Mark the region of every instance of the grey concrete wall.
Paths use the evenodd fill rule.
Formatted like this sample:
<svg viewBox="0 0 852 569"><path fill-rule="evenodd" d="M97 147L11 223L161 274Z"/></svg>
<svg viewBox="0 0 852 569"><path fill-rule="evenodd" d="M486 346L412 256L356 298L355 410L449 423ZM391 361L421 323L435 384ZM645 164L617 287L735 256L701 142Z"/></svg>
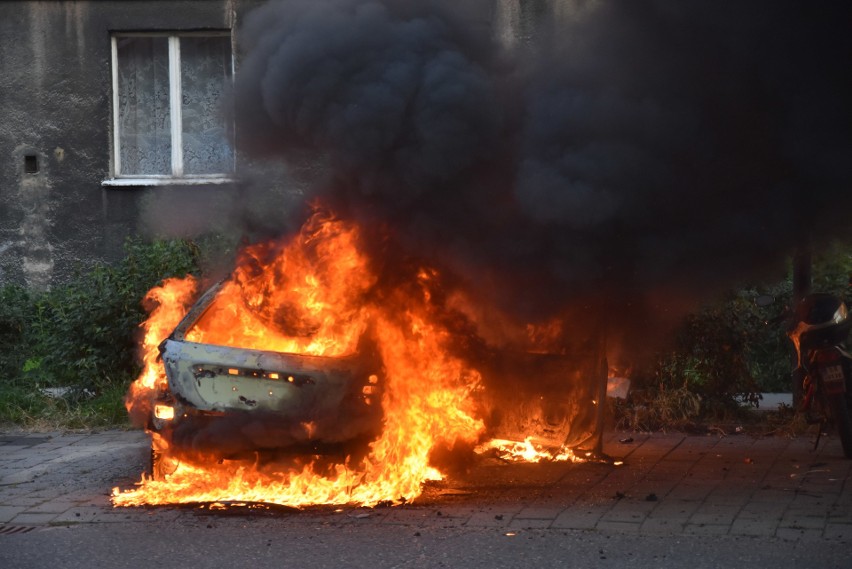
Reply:
<svg viewBox="0 0 852 569"><path fill-rule="evenodd" d="M110 176L111 153L111 32L141 30L233 29L235 34L242 16L260 2L232 0L188 1L0 1L0 285L12 282L43 289L70 276L78 266L84 268L97 260L113 260L121 256L123 239L137 230L139 203L151 189L105 188L100 183ZM26 174L24 163L26 155L37 155L39 173Z"/></svg>

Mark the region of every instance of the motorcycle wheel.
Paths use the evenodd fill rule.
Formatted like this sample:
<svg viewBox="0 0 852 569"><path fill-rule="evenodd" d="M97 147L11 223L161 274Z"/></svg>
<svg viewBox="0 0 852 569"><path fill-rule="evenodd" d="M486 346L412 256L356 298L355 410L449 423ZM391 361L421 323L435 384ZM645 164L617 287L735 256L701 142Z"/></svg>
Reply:
<svg viewBox="0 0 852 569"><path fill-rule="evenodd" d="M833 417L841 442L845 457L848 459L852 458L852 420L850 420L850 414L848 406L847 399L845 394L829 395L829 401L831 408Z"/></svg>

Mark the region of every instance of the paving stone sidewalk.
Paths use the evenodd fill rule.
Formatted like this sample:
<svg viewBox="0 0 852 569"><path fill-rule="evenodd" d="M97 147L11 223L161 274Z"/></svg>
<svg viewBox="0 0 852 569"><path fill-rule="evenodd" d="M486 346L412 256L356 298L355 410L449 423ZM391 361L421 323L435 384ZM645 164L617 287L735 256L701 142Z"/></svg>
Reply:
<svg viewBox="0 0 852 569"><path fill-rule="evenodd" d="M624 460L622 467L598 463L510 464L484 458L467 474L427 487L422 497L412 504L390 508L311 508L298 512L277 512L275 524L405 524L417 527L497 527L509 532L528 529L583 530L654 535L712 535L771 536L788 540L852 540L852 462L843 459L838 439L825 436L816 452L810 437L690 436L679 434L642 435L609 432L603 445L606 453ZM83 434L43 433L38 434L0 433L0 534L26 531L33 527L89 523L199 523L199 516L212 516L216 513L187 507L113 508L108 498L113 487L129 488L138 479L148 460L148 437L139 431L106 431ZM257 516L246 510L238 515Z"/></svg>

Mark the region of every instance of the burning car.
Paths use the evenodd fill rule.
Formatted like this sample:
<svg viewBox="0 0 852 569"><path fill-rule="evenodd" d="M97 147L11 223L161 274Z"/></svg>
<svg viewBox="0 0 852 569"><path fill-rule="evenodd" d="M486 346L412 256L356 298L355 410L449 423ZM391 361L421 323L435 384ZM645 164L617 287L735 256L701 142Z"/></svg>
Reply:
<svg viewBox="0 0 852 569"><path fill-rule="evenodd" d="M196 299L198 284L195 278L171 279L148 292L152 315L144 325L145 370L131 387L126 402L132 418L146 426L152 437L153 477L137 490L114 495L116 505L235 500L289 505L402 503L420 495L424 481L441 479L443 470L479 448L516 447L513 441L524 441L523 456L543 446L565 450L594 448L600 431L602 353L595 335L584 334L586 341L566 343L562 320L520 327L491 308L484 309L463 287L448 287L445 274L423 263L395 263L389 272L383 258L369 256L360 227L320 210L290 239L258 243L244 248L231 275Z"/></svg>
<svg viewBox="0 0 852 569"><path fill-rule="evenodd" d="M224 283L220 281L202 296L159 347L167 379L167 388L161 390L151 411L148 429L187 453L213 455L223 458L239 458L255 453L278 454L283 453L306 454L353 453L377 436L381 427L381 364L365 335L354 354L336 357L320 356L210 344L192 341L194 327L216 310L215 303ZM169 470L154 444L153 471L155 477L160 477Z"/></svg>

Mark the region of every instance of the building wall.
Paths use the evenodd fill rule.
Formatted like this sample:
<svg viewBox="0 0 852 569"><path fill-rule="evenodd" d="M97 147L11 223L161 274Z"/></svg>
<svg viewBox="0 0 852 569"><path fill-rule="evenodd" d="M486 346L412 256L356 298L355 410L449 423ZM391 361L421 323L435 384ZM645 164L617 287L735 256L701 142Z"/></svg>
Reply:
<svg viewBox="0 0 852 569"><path fill-rule="evenodd" d="M259 2L240 0L208 0L200 1L11 1L0 2L0 193L0 284L14 282L42 290L98 260L114 260L121 255L124 238L137 230L137 212L140 200L150 188L103 188L102 181L110 177L111 151L111 32L128 31L222 29L236 30L241 17ZM25 173L25 156L37 156L38 173Z"/></svg>

